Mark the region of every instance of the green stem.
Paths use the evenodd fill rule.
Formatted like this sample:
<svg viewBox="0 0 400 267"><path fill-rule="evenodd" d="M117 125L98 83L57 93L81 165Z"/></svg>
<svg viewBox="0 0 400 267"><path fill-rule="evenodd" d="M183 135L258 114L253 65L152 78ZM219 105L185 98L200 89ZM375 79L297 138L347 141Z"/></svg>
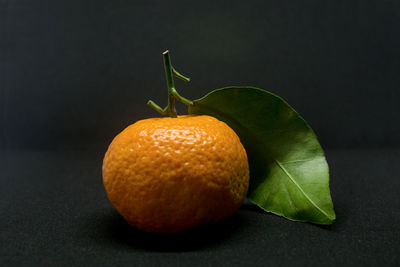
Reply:
<svg viewBox="0 0 400 267"><path fill-rule="evenodd" d="M177 113L175 107L175 99L187 105L193 105L193 102L179 95L175 88L173 76L177 77L189 83L190 78L184 76L175 70L172 66L168 49L167 51L163 52L164 65L167 83L168 91L168 102L167 106L163 109L154 102L150 100L147 104L158 112L163 115L168 115L175 118L177 117Z"/></svg>
<svg viewBox="0 0 400 267"><path fill-rule="evenodd" d="M178 72L172 67L173 74L174 76L183 80L186 82L190 82L190 78L184 76Z"/></svg>
<svg viewBox="0 0 400 267"><path fill-rule="evenodd" d="M163 53L164 65L167 83L168 91L168 101L167 110L168 114L172 117L177 117L177 113L175 107L175 96L174 98L173 91L175 90L175 86L174 84L172 66L170 58L169 52L168 50Z"/></svg>
<svg viewBox="0 0 400 267"><path fill-rule="evenodd" d="M164 109L163 109L154 102L151 100L150 99L147 103L147 105L151 107L161 114L162 115L166 115L166 113Z"/></svg>

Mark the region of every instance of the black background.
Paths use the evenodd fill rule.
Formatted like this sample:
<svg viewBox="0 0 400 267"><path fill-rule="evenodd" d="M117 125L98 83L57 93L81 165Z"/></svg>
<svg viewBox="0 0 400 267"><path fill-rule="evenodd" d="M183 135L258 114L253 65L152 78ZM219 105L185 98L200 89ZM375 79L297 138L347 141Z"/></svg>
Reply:
<svg viewBox="0 0 400 267"><path fill-rule="evenodd" d="M0 218L0 263L13 264L116 264L176 265L316 265L327 264L358 265L399 264L400 226L399 176L400 144L400 123L397 117L400 79L400 2L394 1L147 1L98 0L44 1L2 0L0 4L0 142L1 155ZM161 54L166 48L171 51L172 61L177 70L193 79L189 84L176 80L178 91L188 99L198 99L213 89L231 85L251 85L274 92L290 103L312 126L326 151L331 171L331 189L338 220L333 226L325 227L293 222L262 212L247 204L231 219L219 225L204 227L187 234L174 237L162 237L144 234L129 228L108 203L101 182L101 162L103 154L114 136L128 125L140 119L159 115L145 104L150 98L164 107L167 93ZM185 113L185 107L179 106L180 113Z"/></svg>

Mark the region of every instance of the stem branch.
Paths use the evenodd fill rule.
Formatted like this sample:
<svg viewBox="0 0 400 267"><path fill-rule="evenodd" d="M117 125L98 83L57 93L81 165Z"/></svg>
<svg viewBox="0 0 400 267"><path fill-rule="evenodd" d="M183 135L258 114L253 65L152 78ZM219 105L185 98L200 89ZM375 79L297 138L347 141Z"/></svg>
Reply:
<svg viewBox="0 0 400 267"><path fill-rule="evenodd" d="M172 67L173 75L176 77L181 79L186 82L190 82L190 78L184 76L178 72Z"/></svg>
<svg viewBox="0 0 400 267"><path fill-rule="evenodd" d="M168 115L175 118L177 117L177 113L175 107L175 99L187 105L193 105L193 102L179 95L180 94L176 91L173 78L174 76L183 80L186 82L190 82L190 78L184 76L175 70L172 66L170 57L168 49L163 53L164 67L166 76L168 91L168 102L167 107L163 109L151 100L147 104L162 115Z"/></svg>

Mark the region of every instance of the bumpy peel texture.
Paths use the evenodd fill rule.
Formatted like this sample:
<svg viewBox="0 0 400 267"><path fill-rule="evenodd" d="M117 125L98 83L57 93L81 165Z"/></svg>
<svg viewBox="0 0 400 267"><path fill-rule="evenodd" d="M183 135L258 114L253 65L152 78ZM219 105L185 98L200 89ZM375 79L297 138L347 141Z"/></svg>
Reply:
<svg viewBox="0 0 400 267"><path fill-rule="evenodd" d="M146 231L166 233L171 232L179 232L203 223L218 221L230 216L239 208L248 191L249 173L247 155L236 133L223 122L209 116L195 116L189 115L176 118L160 118L141 120L131 125L121 132L111 143L103 161L103 182L109 199L118 212L133 226Z"/></svg>

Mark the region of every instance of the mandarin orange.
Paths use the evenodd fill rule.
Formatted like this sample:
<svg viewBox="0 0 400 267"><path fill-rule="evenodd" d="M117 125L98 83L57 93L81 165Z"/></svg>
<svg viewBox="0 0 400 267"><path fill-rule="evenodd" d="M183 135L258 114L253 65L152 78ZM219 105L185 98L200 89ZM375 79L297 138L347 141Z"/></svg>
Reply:
<svg viewBox="0 0 400 267"><path fill-rule="evenodd" d="M103 181L109 200L116 209L126 220L132 226L145 231L160 233L171 233L183 231L200 224L219 221L230 216L239 208L247 193L249 181L249 168L247 156L244 148L235 132L226 124L213 117L201 115L187 115L174 118L157 118L141 120L131 125L117 135L110 145L103 160Z"/></svg>

